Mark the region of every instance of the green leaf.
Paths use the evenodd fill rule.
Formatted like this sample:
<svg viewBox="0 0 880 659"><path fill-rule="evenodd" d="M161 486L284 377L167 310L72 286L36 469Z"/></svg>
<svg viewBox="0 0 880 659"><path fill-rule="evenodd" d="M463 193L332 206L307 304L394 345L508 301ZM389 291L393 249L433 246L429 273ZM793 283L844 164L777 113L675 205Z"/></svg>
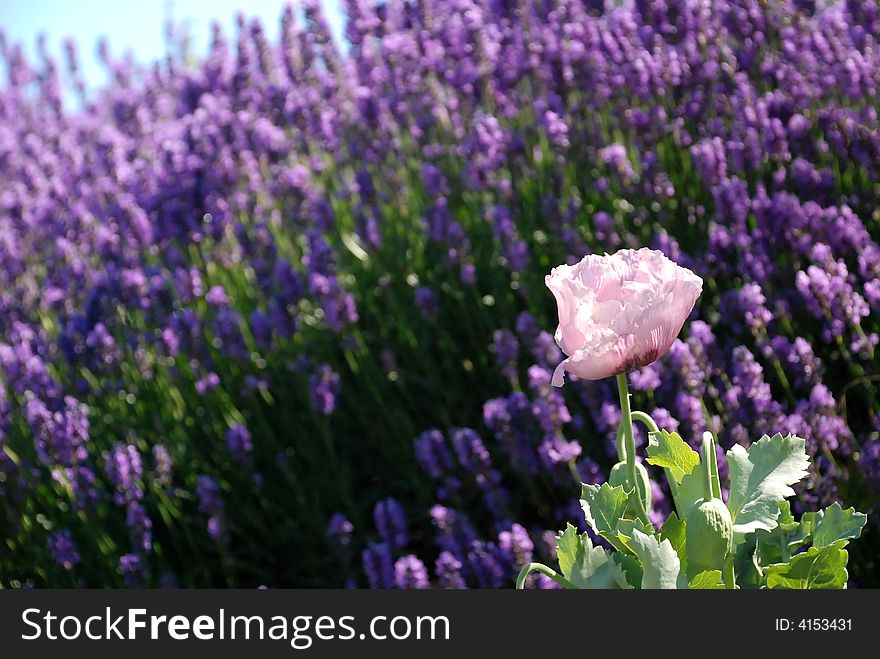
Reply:
<svg viewBox="0 0 880 659"><path fill-rule="evenodd" d="M780 514L777 520L777 526L770 531L759 529L754 533L758 544L758 553L760 560L760 564L767 564L782 563L788 561L793 547L797 548L803 543L799 540L792 541L793 535L801 531L802 525L794 519L791 513L789 501L784 501L779 506Z"/></svg>
<svg viewBox="0 0 880 659"><path fill-rule="evenodd" d="M794 551L812 540L812 534L817 515L817 512L807 512L802 515L798 526L789 538L789 550Z"/></svg>
<svg viewBox="0 0 880 659"><path fill-rule="evenodd" d="M848 577L846 566L848 558L846 550L833 546L821 548L814 547L803 553L797 555L788 563L767 566L764 570L767 587L773 589L841 589L845 587Z"/></svg>
<svg viewBox="0 0 880 659"><path fill-rule="evenodd" d="M700 462L699 456L676 432L670 433L664 430L649 434L649 444L647 448L648 457L647 462L653 465L669 469L676 483L681 483L684 476L691 473Z"/></svg>
<svg viewBox="0 0 880 659"><path fill-rule="evenodd" d="M863 513L856 512L854 508L842 509L839 503L835 503L816 515L812 536L813 547L821 548L828 547L840 541L844 541L840 546L844 546L848 540L858 538L867 520L867 516Z"/></svg>
<svg viewBox="0 0 880 659"><path fill-rule="evenodd" d="M760 529L771 530L776 526L780 511L779 505L788 497L795 494L790 486L805 477L809 461L805 448L805 440L796 436L776 434L772 438L765 435L747 450L736 444L727 452L730 474L730 492L728 500L728 507L734 522L734 537L737 542L741 542L745 534Z"/></svg>
<svg viewBox="0 0 880 659"><path fill-rule="evenodd" d="M674 493L674 501L676 510L680 519L685 520L690 512L704 496L703 475L700 469L694 469L694 471L686 475Z"/></svg>
<svg viewBox="0 0 880 659"><path fill-rule="evenodd" d="M680 519L675 512L672 512L662 526L658 534L658 538L661 542L668 539L679 557L681 573L686 573L687 566L686 541L686 523Z"/></svg>
<svg viewBox="0 0 880 659"><path fill-rule="evenodd" d="M584 512L586 521L591 528L620 551L630 551L618 536L618 524L626 509L628 500L628 493L620 486L612 487L608 483L604 483L600 486L590 484L583 486L582 491L581 505Z"/></svg>
<svg viewBox="0 0 880 659"><path fill-rule="evenodd" d="M757 541L756 534L751 534L746 537L744 542L735 546L734 551L734 565L737 585L741 588L750 589L760 588L764 583L763 571L756 548Z"/></svg>
<svg viewBox="0 0 880 659"><path fill-rule="evenodd" d="M564 531L558 534L556 540L556 548L557 558L561 572L566 578L570 578L575 562L578 560L577 553L583 549L583 544L576 531L575 527L569 523Z"/></svg>
<svg viewBox="0 0 880 659"><path fill-rule="evenodd" d="M658 538L661 542L668 539L678 555L680 562L679 588L688 588L687 579L688 559L686 551L686 523L679 518L675 512L672 512L661 528L658 534Z"/></svg>
<svg viewBox="0 0 880 659"><path fill-rule="evenodd" d="M608 574L614 582L604 587L610 589L614 588L619 589L632 589L636 587L631 585L623 567L617 562L609 559L608 566ZM615 552L610 552L608 556L613 556L617 555L636 560L631 556Z"/></svg>
<svg viewBox="0 0 880 659"><path fill-rule="evenodd" d="M690 582L688 586L691 589L723 589L724 586L722 578L722 574L720 570L710 570L698 573Z"/></svg>
<svg viewBox="0 0 880 659"><path fill-rule="evenodd" d="M655 531L652 525L643 521L638 518L631 519L629 518L620 518L617 524L618 535L622 535L627 538L631 538L633 534L633 530L637 529L647 535L654 535Z"/></svg>
<svg viewBox="0 0 880 659"><path fill-rule="evenodd" d="M640 588L643 576L643 570L637 558L633 555L620 552L612 552L611 557L612 561L624 576L625 582L621 586L622 589L631 588Z"/></svg>
<svg viewBox="0 0 880 659"><path fill-rule="evenodd" d="M777 520L778 527L785 533L790 534L794 532L799 528L800 524L793 516L791 512L790 502L786 500L779 504L780 514Z"/></svg>
<svg viewBox="0 0 880 659"><path fill-rule="evenodd" d="M641 589L676 589L680 571L680 562L678 556L669 540L659 541L656 536L647 535L635 529L631 541L633 549L641 564L643 571Z"/></svg>
<svg viewBox="0 0 880 659"><path fill-rule="evenodd" d="M589 589L603 589L627 587L625 577L619 567L610 561L608 553L603 547L593 545L587 533L579 534L574 526L568 524L565 530L557 536L557 556L562 574L578 588Z"/></svg>
<svg viewBox="0 0 880 659"><path fill-rule="evenodd" d="M634 553L630 543L634 530L638 530L647 535L654 535L654 528L649 524L647 524L640 519L634 519L622 518L618 520L617 529L618 537L623 544L630 553Z"/></svg>

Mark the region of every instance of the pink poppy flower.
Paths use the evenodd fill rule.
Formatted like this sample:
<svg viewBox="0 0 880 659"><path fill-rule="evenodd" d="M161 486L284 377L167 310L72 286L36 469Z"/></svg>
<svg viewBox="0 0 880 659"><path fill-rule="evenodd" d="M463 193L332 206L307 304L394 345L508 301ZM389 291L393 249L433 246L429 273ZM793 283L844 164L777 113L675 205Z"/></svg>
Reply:
<svg viewBox="0 0 880 659"><path fill-rule="evenodd" d="M645 366L657 360L668 351L702 291L702 279L689 270L676 264L659 251L644 248L637 250L622 250L612 255L589 255L573 266L563 265L554 268L544 281L557 300L559 323L555 336L556 341L568 358L559 364L553 376L553 386L562 386L565 371L586 380L597 380Z"/></svg>

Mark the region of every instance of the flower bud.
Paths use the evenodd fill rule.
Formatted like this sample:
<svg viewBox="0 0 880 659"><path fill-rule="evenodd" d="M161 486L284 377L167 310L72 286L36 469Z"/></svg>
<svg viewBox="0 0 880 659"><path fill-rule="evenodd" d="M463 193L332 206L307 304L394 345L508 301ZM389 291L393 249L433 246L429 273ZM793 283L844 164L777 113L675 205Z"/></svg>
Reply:
<svg viewBox="0 0 880 659"><path fill-rule="evenodd" d="M724 562L732 550L733 530L732 518L724 502L719 499L703 500L702 498L686 517L686 548L689 564L689 576L705 570L722 570Z"/></svg>
<svg viewBox="0 0 880 659"><path fill-rule="evenodd" d="M652 491L647 470L641 463L636 462L637 484L639 490L638 494L642 499L646 512L650 513L652 509ZM608 482L612 486L621 486L627 489L632 489L628 481L626 461L621 461L614 465L610 473Z"/></svg>

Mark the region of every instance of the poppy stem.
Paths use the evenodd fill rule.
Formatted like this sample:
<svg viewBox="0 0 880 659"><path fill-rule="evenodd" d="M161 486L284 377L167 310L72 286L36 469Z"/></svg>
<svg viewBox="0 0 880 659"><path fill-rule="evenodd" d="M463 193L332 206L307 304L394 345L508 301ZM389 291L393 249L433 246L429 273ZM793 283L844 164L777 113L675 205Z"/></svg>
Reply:
<svg viewBox="0 0 880 659"><path fill-rule="evenodd" d="M627 478L639 505L639 511L645 522L649 524L649 519L643 498L644 493L640 492L639 481L637 475L635 458L636 454L634 434L632 422L632 414L630 404L630 397L626 373L616 375L618 385L622 417L621 422L624 433L625 454Z"/></svg>
<svg viewBox="0 0 880 659"><path fill-rule="evenodd" d="M567 589L576 589L577 587L570 581L546 565L534 562L528 564L523 567L518 575L516 582L516 589L524 589L526 580L529 574L534 571L539 572L550 578L562 586Z"/></svg>
<svg viewBox="0 0 880 659"><path fill-rule="evenodd" d="M649 436L654 433L659 433L660 429L650 415L645 412L636 410L631 413L633 422L640 422L646 427ZM678 499L678 485L670 469L664 467L664 471L670 491L674 500Z"/></svg>

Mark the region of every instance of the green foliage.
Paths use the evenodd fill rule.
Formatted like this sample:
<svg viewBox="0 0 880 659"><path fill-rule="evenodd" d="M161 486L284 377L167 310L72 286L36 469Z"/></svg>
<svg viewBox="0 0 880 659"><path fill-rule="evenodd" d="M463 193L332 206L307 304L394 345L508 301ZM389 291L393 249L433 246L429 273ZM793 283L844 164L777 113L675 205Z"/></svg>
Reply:
<svg viewBox="0 0 880 659"><path fill-rule="evenodd" d="M794 557L789 563L770 565L765 570L766 586L771 589L840 589L845 587L848 576L846 567L849 556L846 551L835 546L820 548L814 546L807 551Z"/></svg>
<svg viewBox="0 0 880 659"><path fill-rule="evenodd" d="M721 570L710 570L698 573L689 583L688 587L691 589L724 589Z"/></svg>
<svg viewBox="0 0 880 659"><path fill-rule="evenodd" d="M632 547L643 568L643 575L641 585L641 589L676 589L680 572L680 561L676 552L671 543L668 539L661 542L656 536L645 534L635 529L632 540Z"/></svg>
<svg viewBox="0 0 880 659"><path fill-rule="evenodd" d="M800 520L795 519L786 498L795 494L791 487L805 476L809 461L803 439L792 435L764 436L747 449L737 445L727 452L730 468L730 496L726 503L712 495L711 479L717 473L675 433L651 432L648 449L649 463L666 469L677 508L657 531L634 511L635 490L607 483L583 486L581 502L587 524L594 533L609 542L616 552L594 545L587 533L579 534L571 524L557 537L557 555L562 575L574 588L680 588L703 589L738 588L795 589L845 588L847 583L848 542L859 537L868 516L836 503L822 511L805 513ZM714 441L705 438L703 455L714 456Z"/></svg>
<svg viewBox="0 0 880 659"><path fill-rule="evenodd" d="M686 550L686 525L684 521L680 520L676 513L672 512L667 519L659 531L658 536L660 540L668 540L671 544L679 557L682 574L686 575L688 568L688 558Z"/></svg>
<svg viewBox="0 0 880 659"><path fill-rule="evenodd" d="M736 444L727 453L730 472L730 490L728 505L734 524L735 539L739 543L747 533L760 529L770 530L776 526L776 520L779 514L779 506L786 498L795 494L790 486L796 483L806 476L809 460L805 448L805 440L796 436L775 434L772 438L765 435L747 450Z"/></svg>
<svg viewBox="0 0 880 659"><path fill-rule="evenodd" d="M659 432L650 434L647 452L649 456L647 462L653 465L666 468L670 470L676 482L680 484L685 476L691 473L700 462L699 455L687 445L678 433L662 430Z"/></svg>
<svg viewBox="0 0 880 659"><path fill-rule="evenodd" d="M867 515L855 511L852 507L844 510L839 503L835 503L816 514L812 532L813 547L823 548L831 546L840 541L858 538L867 520Z"/></svg>
<svg viewBox="0 0 880 659"><path fill-rule="evenodd" d="M627 508L632 491L628 493L620 486L612 486L604 482L601 486L591 485L584 485L582 491L581 505L587 522L594 532L602 537L620 551L628 551L618 533L618 526Z"/></svg>
<svg viewBox="0 0 880 659"><path fill-rule="evenodd" d="M568 524L564 532L560 533L557 538L557 555L563 576L578 588L631 588L620 566L610 560L608 552L601 547L593 545L587 533L579 534L572 525Z"/></svg>

